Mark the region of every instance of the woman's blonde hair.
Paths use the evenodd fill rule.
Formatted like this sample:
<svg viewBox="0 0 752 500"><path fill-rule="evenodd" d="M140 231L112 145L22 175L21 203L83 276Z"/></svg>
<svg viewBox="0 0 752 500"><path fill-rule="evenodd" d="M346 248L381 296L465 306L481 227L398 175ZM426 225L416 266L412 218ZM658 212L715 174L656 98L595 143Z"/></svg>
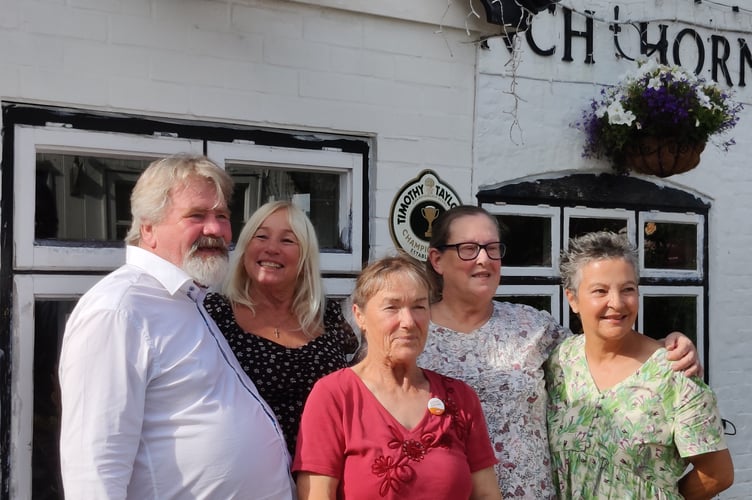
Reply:
<svg viewBox="0 0 752 500"><path fill-rule="evenodd" d="M325 297L320 273L318 241L312 224L304 212L288 201L273 201L260 206L247 221L239 236L230 266L229 276L223 291L231 302L241 304L255 312L255 306L249 292L251 280L244 266L244 255L249 243L259 228L268 217L279 210L284 210L287 215L287 220L299 244L300 254L296 271L297 281L292 306L292 311L305 333L312 333L320 330L323 324L323 313L325 305Z"/></svg>

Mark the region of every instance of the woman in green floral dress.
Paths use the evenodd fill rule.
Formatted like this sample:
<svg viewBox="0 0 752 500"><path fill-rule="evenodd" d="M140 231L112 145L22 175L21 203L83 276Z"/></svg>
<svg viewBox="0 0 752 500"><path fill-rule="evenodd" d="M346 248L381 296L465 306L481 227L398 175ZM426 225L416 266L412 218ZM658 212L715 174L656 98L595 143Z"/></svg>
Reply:
<svg viewBox="0 0 752 500"><path fill-rule="evenodd" d="M733 464L723 438L723 431L714 393L699 379L686 377L671 370L661 344L633 330L638 310L638 270L636 252L626 239L614 233L600 232L588 234L572 240L561 261L562 281L570 306L580 317L585 334L568 338L550 356L546 365L546 384L549 392L548 429L555 485L562 499L710 498L733 483ZM688 464L693 466L684 474Z"/></svg>

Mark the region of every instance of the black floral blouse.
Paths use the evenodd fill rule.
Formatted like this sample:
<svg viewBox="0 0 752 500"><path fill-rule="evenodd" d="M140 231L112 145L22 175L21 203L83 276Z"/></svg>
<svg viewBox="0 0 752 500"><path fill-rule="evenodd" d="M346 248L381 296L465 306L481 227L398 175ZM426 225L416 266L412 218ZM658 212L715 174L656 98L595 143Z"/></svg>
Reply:
<svg viewBox="0 0 752 500"><path fill-rule="evenodd" d="M315 382L321 377L349 365L345 355L355 352L358 346L358 340L343 315L339 303L333 300L327 300L324 318L324 333L302 347L289 348L245 331L236 323L230 302L221 294L209 293L203 304L224 335L243 369L255 384L259 392L275 413L283 432L290 454L294 456L298 430L305 401Z"/></svg>

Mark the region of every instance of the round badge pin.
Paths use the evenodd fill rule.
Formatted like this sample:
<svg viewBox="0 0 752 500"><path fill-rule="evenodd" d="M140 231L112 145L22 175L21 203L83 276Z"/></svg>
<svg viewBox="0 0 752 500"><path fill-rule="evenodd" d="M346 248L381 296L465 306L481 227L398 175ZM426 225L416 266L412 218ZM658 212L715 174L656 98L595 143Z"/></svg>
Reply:
<svg viewBox="0 0 752 500"><path fill-rule="evenodd" d="M445 412L445 406L442 400L434 397L428 401L428 409L431 414L439 416Z"/></svg>

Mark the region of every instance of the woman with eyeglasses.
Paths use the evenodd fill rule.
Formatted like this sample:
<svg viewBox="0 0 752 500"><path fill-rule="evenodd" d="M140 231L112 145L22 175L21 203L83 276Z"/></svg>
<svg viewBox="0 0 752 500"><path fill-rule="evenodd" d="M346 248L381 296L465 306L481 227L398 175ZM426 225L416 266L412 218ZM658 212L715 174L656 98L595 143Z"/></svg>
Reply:
<svg viewBox="0 0 752 500"><path fill-rule="evenodd" d="M421 366L467 382L478 393L486 418L490 436L498 461L496 472L504 498L519 497L541 499L557 498L552 482L546 424L546 389L544 383L543 365L553 349L572 333L547 313L525 305L494 301L501 274L501 260L505 252L496 218L478 206L456 206L441 214L433 223L427 266L433 281L434 302L431 307L431 322L427 344L419 362ZM666 347L672 350L669 359L677 360L672 367L691 375L701 372L694 347L684 335L674 333L667 338Z"/></svg>

